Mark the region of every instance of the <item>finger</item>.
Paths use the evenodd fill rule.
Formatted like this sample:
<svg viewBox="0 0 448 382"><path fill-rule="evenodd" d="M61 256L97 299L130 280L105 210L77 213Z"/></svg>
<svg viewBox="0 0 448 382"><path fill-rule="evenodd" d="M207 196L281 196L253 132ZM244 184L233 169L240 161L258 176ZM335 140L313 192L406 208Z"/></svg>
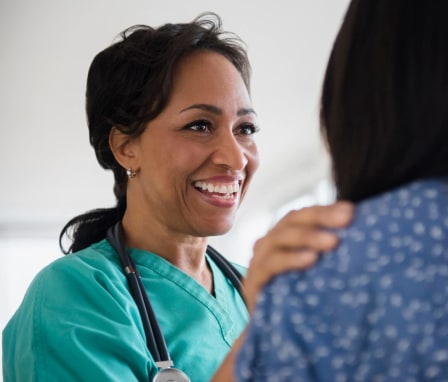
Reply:
<svg viewBox="0 0 448 382"><path fill-rule="evenodd" d="M257 275L257 280L268 280L273 276L288 270L294 270L305 269L314 264L319 257L318 252L307 249L300 249L302 250L286 251L279 250L270 254L270 255L262 258L260 257L255 257L251 259L250 265L248 271L248 275L252 272ZM260 272L260 268L263 268L263 272Z"/></svg>
<svg viewBox="0 0 448 382"><path fill-rule="evenodd" d="M254 245L254 254L269 254L279 249L282 250L296 250L306 248L312 249L316 251L326 251L334 248L340 240L335 233L319 229L313 227L288 225L284 225L275 227L263 237L257 240Z"/></svg>
<svg viewBox="0 0 448 382"><path fill-rule="evenodd" d="M316 206L308 207L298 210L294 210L288 213L279 223L317 226L332 228L338 228L349 224L353 216L354 210L353 204L344 201L340 201L331 205L323 206Z"/></svg>

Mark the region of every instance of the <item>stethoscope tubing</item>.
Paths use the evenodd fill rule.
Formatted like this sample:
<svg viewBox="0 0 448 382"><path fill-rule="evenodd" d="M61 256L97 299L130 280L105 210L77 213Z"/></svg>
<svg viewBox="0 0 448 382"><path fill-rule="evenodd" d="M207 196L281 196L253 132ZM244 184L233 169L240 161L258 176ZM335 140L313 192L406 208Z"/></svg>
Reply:
<svg viewBox="0 0 448 382"><path fill-rule="evenodd" d="M147 346L155 362L159 362L172 361L163 335L143 284L134 262L125 247L123 240L123 233L121 221L118 221L114 226L110 227L107 233L107 238L112 246L118 253L122 267L126 276L131 293L139 310L146 337ZM207 246L207 253L220 269L223 273L232 283L244 301L243 287L242 282L243 277L239 271L223 256L211 246Z"/></svg>
<svg viewBox="0 0 448 382"><path fill-rule="evenodd" d="M113 231L109 230L107 235L108 239L112 245L117 251L128 282L131 293L139 310L146 337L147 346L154 359L155 362L166 361L171 360L167 346L151 305L142 283L141 278L132 259L127 252L123 244L123 234L121 224L117 224L113 227Z"/></svg>

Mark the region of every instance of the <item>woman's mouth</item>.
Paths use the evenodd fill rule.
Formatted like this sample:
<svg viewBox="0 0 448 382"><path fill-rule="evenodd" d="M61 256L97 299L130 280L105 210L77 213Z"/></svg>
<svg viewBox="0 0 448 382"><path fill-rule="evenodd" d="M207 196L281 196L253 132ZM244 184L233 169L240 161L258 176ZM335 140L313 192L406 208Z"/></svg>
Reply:
<svg viewBox="0 0 448 382"><path fill-rule="evenodd" d="M240 189L240 185L241 181L236 181L228 183L216 183L201 181L197 181L192 184L197 190L210 196L216 198L227 200L234 199L237 195Z"/></svg>

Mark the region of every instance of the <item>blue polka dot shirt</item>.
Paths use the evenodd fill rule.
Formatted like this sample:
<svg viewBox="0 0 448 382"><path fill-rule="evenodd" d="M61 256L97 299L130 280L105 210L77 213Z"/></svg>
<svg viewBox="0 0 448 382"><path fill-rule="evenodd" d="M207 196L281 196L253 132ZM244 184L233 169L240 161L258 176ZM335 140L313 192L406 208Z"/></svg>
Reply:
<svg viewBox="0 0 448 382"><path fill-rule="evenodd" d="M335 250L322 256L316 266L307 271L287 273L277 277L266 286L260 297L249 327L246 339L236 361L235 376L237 381L275 382L280 381L398 381L403 382L448 381L448 181L444 179L415 182L363 202L357 206L354 221L350 227L337 231L342 240Z"/></svg>

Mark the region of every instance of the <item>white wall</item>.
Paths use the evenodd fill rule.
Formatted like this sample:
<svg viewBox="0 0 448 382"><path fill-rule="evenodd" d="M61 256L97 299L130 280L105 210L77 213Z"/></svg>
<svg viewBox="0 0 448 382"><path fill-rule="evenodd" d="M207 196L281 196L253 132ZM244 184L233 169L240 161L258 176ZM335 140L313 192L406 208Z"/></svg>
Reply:
<svg viewBox="0 0 448 382"><path fill-rule="evenodd" d="M0 5L0 123L2 134L0 141L0 296L0 329L4 325L18 304L32 277L42 266L60 255L57 245L57 236L62 225L71 217L88 209L113 205L112 176L100 168L89 145L84 113L84 88L88 67L94 55L109 44L120 31L133 24L142 23L156 26L166 22L188 22L201 12L210 10L222 15L224 28L237 33L246 41L253 67L253 99L262 130L257 137L262 160L260 168L234 229L223 238L215 238L211 241L232 259L245 263L249 260L252 241L267 229L275 217L275 211L290 200L314 191L320 180L327 178L327 159L319 137L317 113L321 80L331 44L349 0L244 1L178 0L155 1L151 0L38 0L1 0Z"/></svg>

